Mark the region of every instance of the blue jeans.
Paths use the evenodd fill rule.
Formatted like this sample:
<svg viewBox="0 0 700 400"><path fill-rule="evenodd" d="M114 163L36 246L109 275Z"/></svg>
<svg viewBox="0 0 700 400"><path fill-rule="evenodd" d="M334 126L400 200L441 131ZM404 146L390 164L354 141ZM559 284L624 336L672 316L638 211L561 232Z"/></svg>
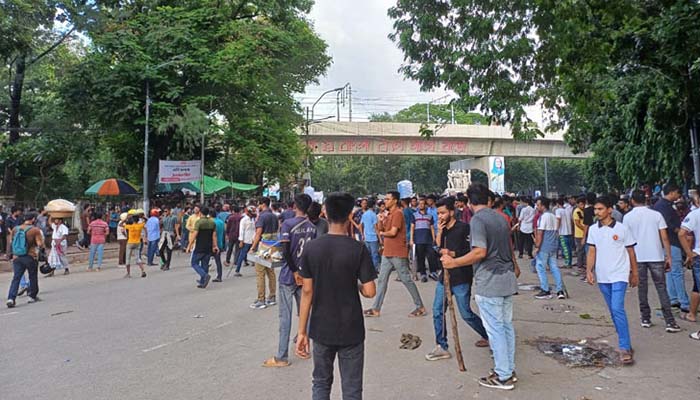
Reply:
<svg viewBox="0 0 700 400"><path fill-rule="evenodd" d="M381 260L379 253L379 242L377 241L366 241L364 243L366 247L370 252L371 257L374 268L378 271L379 271L380 264Z"/></svg>
<svg viewBox="0 0 700 400"><path fill-rule="evenodd" d="M515 333L512 322L513 306L512 296L500 297L487 297L476 295L475 299L480 311L482 321L488 335L490 347L492 351L495 365L494 371L498 375L500 379L504 381L510 378L515 368Z"/></svg>
<svg viewBox="0 0 700 400"><path fill-rule="evenodd" d="M548 252L541 251L537 253L536 262L536 267L541 289L548 293L550 289L546 269L546 265L549 265L550 270L554 278L556 287L555 291L558 292L562 291L562 279L560 270L557 263L556 255L556 251Z"/></svg>
<svg viewBox="0 0 700 400"><path fill-rule="evenodd" d="M571 235L560 235L559 238L560 241L559 246L561 250L564 260L566 266L572 266L573 236Z"/></svg>
<svg viewBox="0 0 700 400"><path fill-rule="evenodd" d="M700 293L700 258L696 258L696 260L693 266L692 272L694 281L693 290L693 292L698 293Z"/></svg>
<svg viewBox="0 0 700 400"><path fill-rule="evenodd" d="M385 297L391 272L396 269L399 277L411 296L416 309L423 307L423 303L417 288L410 275L407 258L382 256L380 270L377 287L377 292L374 304L372 309L380 311Z"/></svg>
<svg viewBox="0 0 700 400"><path fill-rule="evenodd" d="M277 297L279 310L279 342L278 351L276 357L277 360L286 361L288 360L288 355L290 335L292 322L293 302L296 301L297 306L297 310L299 310L300 299L301 295L301 287L295 284L291 285L280 284Z"/></svg>
<svg viewBox="0 0 700 400"><path fill-rule="evenodd" d="M666 286L671 304L680 304L682 308L687 310L689 307L689 298L685 288L684 270L681 247L671 246L671 271L666 273Z"/></svg>
<svg viewBox="0 0 700 400"><path fill-rule="evenodd" d="M196 251L192 253L191 266L200 277L199 283L203 284L208 273L209 269L209 263L211 254L207 252L198 252Z"/></svg>
<svg viewBox="0 0 700 400"><path fill-rule="evenodd" d="M244 244L242 248L240 248L237 254L236 267L236 273L239 273L242 265L243 263L246 259L248 253L252 245L253 244Z"/></svg>
<svg viewBox="0 0 700 400"><path fill-rule="evenodd" d="M159 239L155 240L152 240L148 241L147 258L147 263L148 265L152 265L154 261L154 258L158 251L158 245Z"/></svg>
<svg viewBox="0 0 700 400"><path fill-rule="evenodd" d="M90 244L89 255L89 264L88 269L92 270L95 256L97 253L97 260L98 268L102 268L102 264L104 249L104 244Z"/></svg>
<svg viewBox="0 0 700 400"><path fill-rule="evenodd" d="M488 339L488 336L480 317L473 312L470 307L470 285L466 283L461 285L452 286L451 289L456 304L462 318L474 331L484 339ZM448 350L448 341L446 332L445 315L447 304L443 282L437 282L433 307L433 319L436 341L443 349Z"/></svg>
<svg viewBox="0 0 700 400"><path fill-rule="evenodd" d="M13 271L13 275L8 294L8 300L15 300L19 290L20 282L24 275L25 271L28 272L29 282L28 296L32 298L36 297L39 291L38 284L38 261L28 255L20 256L12 261Z"/></svg>
<svg viewBox="0 0 700 400"><path fill-rule="evenodd" d="M599 288L606 302L619 338L619 348L623 350L631 350L631 342L627 317L624 305L627 286L627 282L615 282L613 283L599 283Z"/></svg>

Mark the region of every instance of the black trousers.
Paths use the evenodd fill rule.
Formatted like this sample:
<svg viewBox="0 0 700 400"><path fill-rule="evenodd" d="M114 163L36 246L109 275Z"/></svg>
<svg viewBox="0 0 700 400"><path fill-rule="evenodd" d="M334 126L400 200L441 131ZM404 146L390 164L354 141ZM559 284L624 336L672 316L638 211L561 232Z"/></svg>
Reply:
<svg viewBox="0 0 700 400"><path fill-rule="evenodd" d="M237 254L239 246L239 242L236 238L236 240L233 240L229 241L226 256L226 263L230 263L231 261L232 253L233 255L234 263L236 259L237 261Z"/></svg>
<svg viewBox="0 0 700 400"><path fill-rule="evenodd" d="M519 231L519 236L520 240L518 244L519 257L523 255L523 250L525 250L530 257L532 257L533 245L533 241L532 234L528 233L524 233Z"/></svg>
<svg viewBox="0 0 700 400"><path fill-rule="evenodd" d="M172 248L168 248L167 239L160 248L159 251L160 256L163 263L163 268L170 268L171 261L172 259ZM174 238L173 240L173 246L174 244Z"/></svg>
<svg viewBox="0 0 700 400"><path fill-rule="evenodd" d="M363 384L364 342L356 345L342 346L325 345L314 340L313 345L313 359L314 367L312 377L313 384L312 391L312 400L329 400L334 376L334 362L337 354L340 372L342 393L343 400L362 400Z"/></svg>
<svg viewBox="0 0 700 400"><path fill-rule="evenodd" d="M428 266L431 273L438 271L438 261L437 254L431 244L415 244L415 249L417 265L417 273L422 274L426 274L426 267L425 262L427 257L428 262Z"/></svg>
<svg viewBox="0 0 700 400"><path fill-rule="evenodd" d="M215 253L212 253L212 257L214 260L216 265L217 275L216 279L221 280L222 278L222 266L221 255L221 251L219 251Z"/></svg>

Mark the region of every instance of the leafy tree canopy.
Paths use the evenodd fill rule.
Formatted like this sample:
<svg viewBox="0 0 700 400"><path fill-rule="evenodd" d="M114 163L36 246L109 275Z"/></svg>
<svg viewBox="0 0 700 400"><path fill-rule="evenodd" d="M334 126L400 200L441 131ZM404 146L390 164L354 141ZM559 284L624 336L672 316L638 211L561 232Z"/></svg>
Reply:
<svg viewBox="0 0 700 400"><path fill-rule="evenodd" d="M548 130L566 130L567 141L575 151L596 150L588 172L593 174L606 164L619 178L590 175L600 186L629 185L662 179L686 179L690 171L688 130L700 107L698 74L700 66L700 44L696 39L700 30L700 3L684 1L554 1L550 0L502 1L478 0L400 0L389 11L395 29L391 37L405 53L404 75L419 81L423 89L444 87L455 92L466 109L479 109L499 122L511 124L515 137L526 139L541 135ZM525 110L532 106L542 107L549 112L542 130L532 123Z"/></svg>

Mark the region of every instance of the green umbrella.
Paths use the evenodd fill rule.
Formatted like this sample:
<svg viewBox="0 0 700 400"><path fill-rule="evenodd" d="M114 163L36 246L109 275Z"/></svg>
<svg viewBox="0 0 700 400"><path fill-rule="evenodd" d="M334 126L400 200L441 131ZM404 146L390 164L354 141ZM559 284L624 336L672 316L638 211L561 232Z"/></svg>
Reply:
<svg viewBox="0 0 700 400"><path fill-rule="evenodd" d="M223 190L232 188L236 190L243 191L248 191L257 189L259 185L244 184L235 182L231 182L221 179L208 176L204 176L204 192L207 196ZM201 181L195 181L191 184L200 189ZM199 192L199 189L196 191Z"/></svg>

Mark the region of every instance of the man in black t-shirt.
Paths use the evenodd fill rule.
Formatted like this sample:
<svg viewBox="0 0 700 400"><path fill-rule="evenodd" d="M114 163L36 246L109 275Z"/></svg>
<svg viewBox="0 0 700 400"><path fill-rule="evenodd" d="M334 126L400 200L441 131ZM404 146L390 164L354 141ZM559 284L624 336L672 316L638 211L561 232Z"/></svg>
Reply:
<svg viewBox="0 0 700 400"><path fill-rule="evenodd" d="M329 399L334 375L334 359L338 356L344 399L362 399L363 384L364 346L365 335L364 322L359 293L368 298L374 297L376 293L375 281L376 275L369 252L363 243L348 236L349 216L353 208L354 198L348 193L334 193L329 195L325 203L329 226L328 234L311 241L305 246L299 270L303 282L296 353L301 358L309 358L309 338L314 339L313 354L313 399ZM307 322L310 330L307 335Z"/></svg>
<svg viewBox="0 0 700 400"><path fill-rule="evenodd" d="M469 225L455 219L454 199L450 198L444 198L437 203L439 229L436 241L440 244L440 254L450 256L454 258L463 256L469 252ZM472 265L456 268L450 269L450 287L461 316L466 323L482 338L474 344L478 347L489 347L488 336L480 317L470 309L471 287L473 279L473 272ZM448 350L447 329L445 322L445 312L447 305L447 300L444 285L443 269L437 282L433 307L433 318L436 341L436 347L425 357L429 361L435 361L452 357Z"/></svg>

